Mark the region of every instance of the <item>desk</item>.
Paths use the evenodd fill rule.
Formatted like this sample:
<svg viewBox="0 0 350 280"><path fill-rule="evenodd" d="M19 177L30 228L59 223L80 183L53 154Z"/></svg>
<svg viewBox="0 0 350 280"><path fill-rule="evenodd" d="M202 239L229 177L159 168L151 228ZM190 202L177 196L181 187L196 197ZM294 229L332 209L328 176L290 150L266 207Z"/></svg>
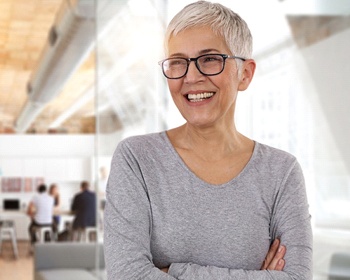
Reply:
<svg viewBox="0 0 350 280"><path fill-rule="evenodd" d="M0 220L10 220L14 221L15 225L17 240L29 240L28 228L31 220L29 216L24 212L20 211L0 211Z"/></svg>

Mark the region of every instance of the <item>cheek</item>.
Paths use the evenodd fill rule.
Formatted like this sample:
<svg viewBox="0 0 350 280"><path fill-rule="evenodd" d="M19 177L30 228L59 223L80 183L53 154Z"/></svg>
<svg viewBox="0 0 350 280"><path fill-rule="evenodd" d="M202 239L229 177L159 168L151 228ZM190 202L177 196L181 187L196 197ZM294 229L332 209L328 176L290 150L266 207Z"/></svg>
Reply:
<svg viewBox="0 0 350 280"><path fill-rule="evenodd" d="M236 91L238 88L239 80L236 73L230 72L225 77L221 79L220 83L222 87L230 91Z"/></svg>
<svg viewBox="0 0 350 280"><path fill-rule="evenodd" d="M173 98L175 97L179 94L181 87L181 82L180 84L179 80L168 80L168 87L171 94Z"/></svg>
<svg viewBox="0 0 350 280"><path fill-rule="evenodd" d="M218 77L214 80L215 79L211 79L212 84L216 86L220 91L225 92L230 92L235 90L236 87L237 89L237 84L233 76L231 75L227 75L222 77L216 76Z"/></svg>

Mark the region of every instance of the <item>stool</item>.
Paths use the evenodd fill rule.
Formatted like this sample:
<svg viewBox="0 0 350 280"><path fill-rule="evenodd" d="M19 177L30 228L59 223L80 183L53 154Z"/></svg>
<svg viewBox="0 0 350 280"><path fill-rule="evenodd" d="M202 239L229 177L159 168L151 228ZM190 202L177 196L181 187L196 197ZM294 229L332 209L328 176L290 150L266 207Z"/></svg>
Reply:
<svg viewBox="0 0 350 280"><path fill-rule="evenodd" d="M9 220L5 220L0 222L0 253L1 251L2 245L2 241L5 234L8 234L10 237L12 241L12 246L15 258L18 258L18 250L17 245L16 234L15 229L14 222Z"/></svg>
<svg viewBox="0 0 350 280"><path fill-rule="evenodd" d="M94 241L90 238L90 233L95 233L96 237L96 241L97 239L97 228L95 227L86 227L84 231L84 236L85 242L90 242Z"/></svg>
<svg viewBox="0 0 350 280"><path fill-rule="evenodd" d="M94 241L90 238L90 233L91 233L95 232L96 236L96 240L97 238L97 228L95 227L87 227L83 228L73 229L72 239L73 241L86 242L88 242L86 243Z"/></svg>
<svg viewBox="0 0 350 280"><path fill-rule="evenodd" d="M39 243L44 243L45 241L45 234L48 233L49 233L51 242L52 241L54 241L54 233L51 226L45 226L41 227L36 227L36 232L38 236Z"/></svg>

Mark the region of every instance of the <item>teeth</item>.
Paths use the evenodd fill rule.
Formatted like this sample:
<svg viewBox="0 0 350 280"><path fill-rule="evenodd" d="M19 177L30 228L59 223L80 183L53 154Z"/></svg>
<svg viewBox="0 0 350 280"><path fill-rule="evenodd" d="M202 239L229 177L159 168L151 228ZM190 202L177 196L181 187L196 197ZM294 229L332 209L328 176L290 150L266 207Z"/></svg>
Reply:
<svg viewBox="0 0 350 280"><path fill-rule="evenodd" d="M188 94L188 99L193 102L203 101L201 100L212 97L215 94L212 92L204 92L206 93L194 94Z"/></svg>

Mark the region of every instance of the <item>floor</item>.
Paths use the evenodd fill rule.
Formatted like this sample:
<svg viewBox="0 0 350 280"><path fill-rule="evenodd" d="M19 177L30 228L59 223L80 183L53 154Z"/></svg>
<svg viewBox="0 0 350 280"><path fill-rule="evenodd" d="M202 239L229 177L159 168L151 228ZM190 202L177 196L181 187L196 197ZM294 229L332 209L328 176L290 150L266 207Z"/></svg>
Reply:
<svg viewBox="0 0 350 280"><path fill-rule="evenodd" d="M33 280L33 256L29 252L28 241L18 241L19 258L15 259L12 248L12 244L8 241L3 241L2 246L0 257L0 280Z"/></svg>

